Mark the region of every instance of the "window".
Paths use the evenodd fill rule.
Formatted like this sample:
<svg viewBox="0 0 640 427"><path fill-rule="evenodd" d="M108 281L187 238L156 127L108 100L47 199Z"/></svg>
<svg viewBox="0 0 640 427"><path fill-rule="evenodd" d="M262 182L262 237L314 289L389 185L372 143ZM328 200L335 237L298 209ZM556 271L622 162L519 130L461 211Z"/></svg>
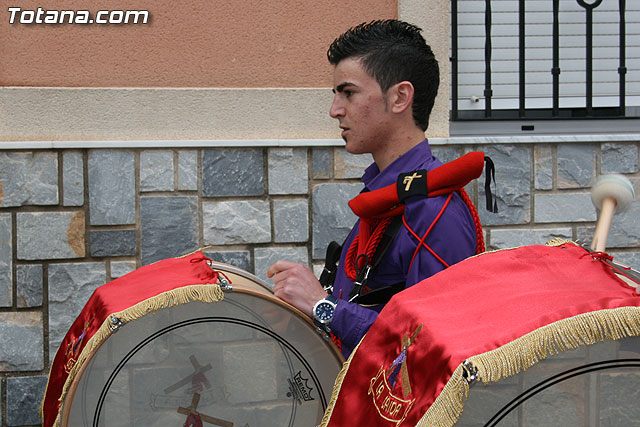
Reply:
<svg viewBox="0 0 640 427"><path fill-rule="evenodd" d="M455 134L455 122L509 120L521 122L535 120L558 121L563 123L523 125L521 130L562 128L566 131L589 131L589 126L584 126L584 119L613 120L640 118L640 2L617 0L452 0L452 71L451 104L452 134ZM638 122L626 120L617 123L617 130L638 129Z"/></svg>

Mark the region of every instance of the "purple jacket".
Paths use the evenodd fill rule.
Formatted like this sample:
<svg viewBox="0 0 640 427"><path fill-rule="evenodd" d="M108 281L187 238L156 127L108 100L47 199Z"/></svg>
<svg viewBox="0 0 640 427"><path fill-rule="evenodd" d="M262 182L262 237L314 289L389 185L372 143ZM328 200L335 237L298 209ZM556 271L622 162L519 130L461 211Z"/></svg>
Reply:
<svg viewBox="0 0 640 427"><path fill-rule="evenodd" d="M419 251L409 271L409 267L418 242L403 224L375 270L369 277L367 287L375 289L403 282L409 287L444 269L444 265L424 248ZM347 301L354 282L347 278L344 269L346 252L359 231L359 220L350 233L343 248L340 260L340 266L335 279L333 295L340 298L330 328L341 340L343 353L347 358L375 320L383 305L367 308ZM450 265L475 254L476 244L476 231L472 217L463 200L455 193L449 205L426 239L426 244ZM395 183L399 174L420 169L431 170L443 164L432 154L428 141L425 140L397 159L381 172L375 163L368 167L362 178L366 191L376 190ZM407 199L404 213L407 223L418 236L423 236L445 203L447 195L433 198L414 197ZM427 282L421 286L428 286Z"/></svg>

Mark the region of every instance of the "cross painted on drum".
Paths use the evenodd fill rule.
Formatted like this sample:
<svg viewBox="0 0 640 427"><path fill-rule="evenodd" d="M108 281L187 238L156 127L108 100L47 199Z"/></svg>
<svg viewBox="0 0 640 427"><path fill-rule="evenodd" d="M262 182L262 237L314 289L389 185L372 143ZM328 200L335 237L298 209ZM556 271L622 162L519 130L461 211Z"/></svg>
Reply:
<svg viewBox="0 0 640 427"><path fill-rule="evenodd" d="M168 394L192 382L192 387L191 392L201 392L203 388L203 384L207 389L211 389L211 385L204 374L204 372L212 369L211 363L201 367L195 356L191 355L189 359L194 369L194 373L186 377L174 384L164 389L164 393Z"/></svg>
<svg viewBox="0 0 640 427"><path fill-rule="evenodd" d="M197 408L200 398L200 393L194 393L191 404L188 408L179 407L177 411L178 413L189 416L185 422L184 427L203 427L203 422L223 427L233 427L233 422L220 419L204 414L197 412Z"/></svg>

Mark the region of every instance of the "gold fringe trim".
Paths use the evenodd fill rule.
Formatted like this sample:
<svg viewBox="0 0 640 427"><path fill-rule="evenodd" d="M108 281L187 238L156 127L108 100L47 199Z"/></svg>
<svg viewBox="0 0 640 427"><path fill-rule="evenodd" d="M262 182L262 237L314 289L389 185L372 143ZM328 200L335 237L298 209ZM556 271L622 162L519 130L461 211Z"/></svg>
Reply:
<svg viewBox="0 0 640 427"><path fill-rule="evenodd" d="M218 284L199 284L197 285L189 285L168 291L147 299L135 305L120 312L110 314L84 347L77 360L67 377L58 401L63 404L69 388L85 363L113 332L111 328L111 318L114 317L125 323L138 319L152 312L194 301L208 303L219 302L224 299L223 291ZM59 427L61 420L62 405L54 421L54 427ZM44 398L40 407L40 415L42 419Z"/></svg>
<svg viewBox="0 0 640 427"><path fill-rule="evenodd" d="M573 244L577 246L576 242L565 239L563 238L557 237L547 242L546 241L545 246L561 246L565 244Z"/></svg>
<svg viewBox="0 0 640 427"><path fill-rule="evenodd" d="M342 384L350 365L352 359L358 349L362 339L361 340L352 352L349 358L343 364L342 368L339 373L334 383L334 386L330 401L321 422L317 427L326 427L330 419L336 402L341 389Z"/></svg>
<svg viewBox="0 0 640 427"><path fill-rule="evenodd" d="M470 357L467 361L478 370L479 377L485 385L514 375L533 366L543 359L561 352L607 340L615 340L640 335L640 308L635 306L595 311L560 320L540 328L498 348L482 354ZM458 420L463 410L463 398L468 398L469 386L462 375L464 370L461 364L455 371L436 400L415 426L420 427L452 427Z"/></svg>

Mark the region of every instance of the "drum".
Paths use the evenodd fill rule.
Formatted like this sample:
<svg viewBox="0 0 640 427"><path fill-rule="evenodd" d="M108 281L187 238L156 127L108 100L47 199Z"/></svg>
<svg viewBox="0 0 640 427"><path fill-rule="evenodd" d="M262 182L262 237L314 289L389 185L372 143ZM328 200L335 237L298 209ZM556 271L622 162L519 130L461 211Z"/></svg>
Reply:
<svg viewBox="0 0 640 427"><path fill-rule="evenodd" d="M639 388L640 378L640 298L634 280L623 280L611 266L611 257L605 253L589 251L571 242L554 242L546 246L536 245L485 253L458 263L394 296L383 310L347 362L335 386L335 394L321 425L325 427L341 426L347 418L355 425L443 427L476 427L480 426L523 427L559 425L566 426L640 426Z"/></svg>
<svg viewBox="0 0 640 427"><path fill-rule="evenodd" d="M167 292L179 293L186 290L188 297L170 296L171 302L148 304L155 296L135 304L137 310L146 305L141 314L125 321L127 308L105 319L111 331L98 345L91 345L87 357L79 357L66 383L60 419L62 426L200 426L207 425L230 426L316 426L328 404L334 381L344 361L338 349L316 332L311 320L296 309L272 295L267 284L251 274L230 266L211 262L199 253L183 259L173 259L154 264L182 262L187 270L196 264L201 270L204 262L208 270L214 272L220 284L212 285L202 271L185 278L184 287L176 287ZM216 298L204 297L203 286L222 290ZM133 293L138 284L135 273L123 281ZM158 282L175 280L159 271L152 274ZM87 312L86 306L79 324L100 314ZM194 276L204 283L190 286ZM173 265L168 265L165 273L172 274ZM120 296L127 292L126 287L118 290ZM88 305L100 307L90 300Z"/></svg>

